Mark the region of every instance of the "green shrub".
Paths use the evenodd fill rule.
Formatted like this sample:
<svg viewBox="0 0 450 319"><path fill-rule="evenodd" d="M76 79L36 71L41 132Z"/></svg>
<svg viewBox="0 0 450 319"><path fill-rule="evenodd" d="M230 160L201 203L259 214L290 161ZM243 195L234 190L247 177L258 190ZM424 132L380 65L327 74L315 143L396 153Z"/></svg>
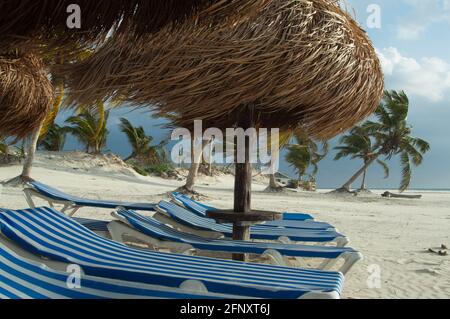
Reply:
<svg viewBox="0 0 450 319"><path fill-rule="evenodd" d="M134 167L133 165L133 169L139 174L144 176L148 176L148 175L147 171L143 168L135 165Z"/></svg>
<svg viewBox="0 0 450 319"><path fill-rule="evenodd" d="M158 164L152 165L146 168L146 171L151 174L159 175L166 174L172 171L173 169L172 165L171 165L167 163L160 163L162 164Z"/></svg>

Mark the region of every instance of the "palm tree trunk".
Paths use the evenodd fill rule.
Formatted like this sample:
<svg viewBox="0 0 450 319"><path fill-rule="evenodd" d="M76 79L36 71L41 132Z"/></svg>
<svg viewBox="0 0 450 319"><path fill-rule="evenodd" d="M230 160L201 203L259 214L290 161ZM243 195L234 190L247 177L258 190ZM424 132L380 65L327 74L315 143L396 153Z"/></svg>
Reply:
<svg viewBox="0 0 450 319"><path fill-rule="evenodd" d="M42 123L28 138L27 153L24 162L21 175L9 180L3 183L7 186L19 186L25 183L33 180L31 177L32 166L34 159L37 147L38 140L40 135L40 132L42 127Z"/></svg>
<svg viewBox="0 0 450 319"><path fill-rule="evenodd" d="M37 147L37 145L42 125L41 123L41 126L33 132L30 138L29 142L27 155L24 162L22 173L21 175L23 180L27 179L30 180L31 178L31 174L32 166L34 159Z"/></svg>
<svg viewBox="0 0 450 319"><path fill-rule="evenodd" d="M269 175L269 191L280 191L283 189L277 182L275 176L275 171L274 173ZM272 160L271 164L272 166L274 162L278 160L279 159L274 157L278 155L272 154Z"/></svg>
<svg viewBox="0 0 450 319"><path fill-rule="evenodd" d="M364 190L366 189L365 180L366 180L367 168L366 168L363 173L362 181L361 185L360 190Z"/></svg>
<svg viewBox="0 0 450 319"><path fill-rule="evenodd" d="M341 188L345 190L350 191L351 185L358 179L360 175L364 173L367 169L379 156L380 155L377 155L375 156L364 164L364 166L353 175Z"/></svg>
<svg viewBox="0 0 450 319"><path fill-rule="evenodd" d="M189 191L193 191L193 187L194 187L196 181L196 177L197 177L200 164L199 162L195 163L195 162L191 164L187 178L186 183L184 186L185 189Z"/></svg>
<svg viewBox="0 0 450 319"><path fill-rule="evenodd" d="M192 152L191 150L192 157L192 161L186 181L186 184L181 188L185 191L191 192L195 191L192 189L194 188L199 169L200 166L203 153L203 149L205 141L202 141L202 148L201 152L198 153L200 154L195 154L194 149L195 145L195 141L193 139L192 141ZM197 155L196 157L194 156Z"/></svg>
<svg viewBox="0 0 450 319"><path fill-rule="evenodd" d="M276 189L280 187L280 186L277 182L275 176L275 174L270 174L269 177L269 187L272 189Z"/></svg>

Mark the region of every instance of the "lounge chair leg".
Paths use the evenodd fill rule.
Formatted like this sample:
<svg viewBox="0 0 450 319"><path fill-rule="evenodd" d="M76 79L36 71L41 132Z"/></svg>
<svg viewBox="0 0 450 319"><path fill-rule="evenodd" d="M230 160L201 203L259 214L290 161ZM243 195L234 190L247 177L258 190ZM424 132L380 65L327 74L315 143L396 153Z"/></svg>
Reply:
<svg viewBox="0 0 450 319"><path fill-rule="evenodd" d="M363 259L363 255L361 253L357 252L349 252L342 254L341 258L342 257L344 259L344 263L342 266L339 270L339 271L345 275L351 268L356 262Z"/></svg>
<svg viewBox="0 0 450 319"><path fill-rule="evenodd" d="M293 244L293 243L289 238L285 236L282 236L278 238L278 240L280 243L287 244Z"/></svg>
<svg viewBox="0 0 450 319"><path fill-rule="evenodd" d="M337 239L336 237L335 243L336 241L336 246L339 247L345 247L349 242L348 238L344 237L338 237Z"/></svg>
<svg viewBox="0 0 450 319"><path fill-rule="evenodd" d="M110 222L107 226L109 232L112 240L118 242L123 242L123 233L121 227L115 222Z"/></svg>
<svg viewBox="0 0 450 319"><path fill-rule="evenodd" d="M261 255L264 257L266 257L270 260L272 264L280 266L289 267L289 265L286 261L284 257L276 250L272 249L268 249Z"/></svg>
<svg viewBox="0 0 450 319"><path fill-rule="evenodd" d="M204 284L200 281L196 280L187 280L183 282L182 282L179 288L186 291L197 293L206 293L209 291L208 290Z"/></svg>
<svg viewBox="0 0 450 319"><path fill-rule="evenodd" d="M177 253L180 253L184 255L193 256L195 256L197 251L197 250L193 248L188 248L190 249L187 249L181 252L181 251Z"/></svg>
<svg viewBox="0 0 450 319"><path fill-rule="evenodd" d="M65 205L61 211L65 214L68 209L72 209L73 210L69 213L67 213L67 216L72 217L73 217L80 208L78 205L78 207L71 204L66 204L68 205Z"/></svg>
<svg viewBox="0 0 450 319"><path fill-rule="evenodd" d="M327 259L320 264L319 269L324 270L330 270L337 262L338 258L343 257L342 254L340 257L331 259Z"/></svg>
<svg viewBox="0 0 450 319"><path fill-rule="evenodd" d="M340 297L339 293L335 292L310 292L301 296L299 299L340 299Z"/></svg>
<svg viewBox="0 0 450 319"><path fill-rule="evenodd" d="M26 187L23 191L25 196L25 198L29 207L35 209L33 208L37 208L36 207L32 198L32 190L27 188Z"/></svg>

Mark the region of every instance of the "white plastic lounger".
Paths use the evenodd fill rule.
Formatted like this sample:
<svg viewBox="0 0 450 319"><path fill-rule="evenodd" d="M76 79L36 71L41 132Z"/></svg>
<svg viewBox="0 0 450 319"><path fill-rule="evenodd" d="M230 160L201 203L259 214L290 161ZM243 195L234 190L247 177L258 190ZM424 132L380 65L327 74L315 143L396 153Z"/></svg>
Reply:
<svg viewBox="0 0 450 319"><path fill-rule="evenodd" d="M329 269L341 258L345 261L339 271L345 275L358 260L362 259L362 255L351 248L345 248L290 244L243 241L216 239L209 239L195 235L184 233L174 229L154 219L139 214L133 211L122 209L112 215L121 221L112 221L108 226L113 240L124 242L124 235L134 236L156 248L176 248L178 252L185 253L191 253L193 249L234 253L244 253L259 254L265 256L274 264L287 267L292 265L286 257L307 258L317 258L326 259L318 269Z"/></svg>
<svg viewBox="0 0 450 319"><path fill-rule="evenodd" d="M47 201L50 207L54 208L55 205L62 205L61 212L67 213L67 215L72 216L82 207L90 207L114 209L119 207L123 207L127 209L147 211L153 211L155 206L154 204L146 203L136 203L107 200L99 200L82 198L68 194L42 183L34 181L26 184L29 186L24 189L25 197L29 206L32 208L36 207L32 197L37 197Z"/></svg>
<svg viewBox="0 0 450 319"><path fill-rule="evenodd" d="M202 217L174 203L163 200L156 207L156 211L160 213L153 215L156 219L166 224L169 224L184 232L192 233L196 235L219 238L223 235L224 237L232 238L232 225L228 224L220 224L212 219L206 217ZM284 243L297 242L311 242L318 243L335 242L337 247L344 247L349 241L345 236L333 230L319 230L271 227L256 227L252 226L250 233L251 239L266 240L277 240Z"/></svg>
<svg viewBox="0 0 450 319"><path fill-rule="evenodd" d="M0 244L0 299L129 299L160 298L169 299L230 298L234 296L208 293L195 293L178 288L171 288L103 278L84 275L81 276L80 286L72 289L67 285L70 273L53 270L44 264L29 260L19 255L12 250Z"/></svg>
<svg viewBox="0 0 450 319"><path fill-rule="evenodd" d="M331 224L323 222L319 222L311 220L282 220L278 221L269 221L265 223L254 226L254 228L269 227L276 227L291 228L302 229L325 230L333 230L334 228ZM174 202L186 208L196 214L202 217L207 217L207 211L215 211L218 209L213 207L205 205L199 202L195 201L191 199L185 195L178 193L171 193Z"/></svg>
<svg viewBox="0 0 450 319"><path fill-rule="evenodd" d="M67 216L51 208L38 208L14 211L0 211L0 229L5 236L31 252L52 259L79 265L87 275L178 288L188 282L192 290L196 283L201 292L224 293L239 296L270 298L338 298L342 291L344 276L339 272L301 269L215 259L211 258L165 253L131 248L121 243L106 239L92 232Z"/></svg>
<svg viewBox="0 0 450 319"><path fill-rule="evenodd" d="M178 200L178 203L184 205L184 201L200 206L200 211L212 210L216 210L216 208L191 199L187 196L178 192L173 192L168 194L175 200ZM282 221L314 221L314 217L310 214L294 212L284 212L283 215ZM276 226L276 222L281 224L281 221L276 221L274 225ZM266 225L270 225L272 223L266 223ZM193 207L194 211L198 209Z"/></svg>

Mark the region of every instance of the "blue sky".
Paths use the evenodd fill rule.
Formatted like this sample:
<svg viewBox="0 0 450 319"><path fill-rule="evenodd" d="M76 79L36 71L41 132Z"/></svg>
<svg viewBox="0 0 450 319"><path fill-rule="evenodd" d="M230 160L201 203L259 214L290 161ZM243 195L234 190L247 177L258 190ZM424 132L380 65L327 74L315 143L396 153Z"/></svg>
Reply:
<svg viewBox="0 0 450 319"><path fill-rule="evenodd" d="M410 110L409 121L413 126L413 134L430 142L432 149L427 155L422 166L413 169L412 188L450 188L450 105L450 0L348 0L347 4L352 13L368 33L372 40L382 62L387 89L404 89L410 98ZM110 133L108 149L124 156L128 154L129 148L125 136L117 130L118 119L125 115L136 125L144 126L147 132L159 140L169 137L169 132L160 128L161 121L152 119L148 112L142 111L118 110L111 114L109 125ZM356 160L347 160L333 161L334 151L332 151L327 158L320 163L318 178L319 187L330 188L339 186L359 168L361 163ZM400 181L400 171L397 157L388 162L391 168L391 176L385 180L381 169L374 165L369 171L368 186L375 188L396 188ZM372 12L366 12L371 5L376 5L380 8L381 28L369 28L367 22ZM74 139L69 139L66 149L72 149L77 147ZM288 166L283 162L281 170L292 174ZM68 115L64 113L59 115L59 122ZM335 145L336 138L330 144Z"/></svg>
<svg viewBox="0 0 450 319"><path fill-rule="evenodd" d="M450 65L450 0L352 0L347 2L354 8L356 18L371 38L382 62L385 75L386 89L404 89L410 99L410 108L409 121L413 126L413 134L429 141L432 147L431 152L427 154L423 165L413 170L412 188L450 188L450 124ZM318 176L320 185L324 187L332 187L346 175L350 175L356 168L354 161L341 161L337 162L327 159L321 164L321 171ZM375 166L369 170L369 187L397 187L400 180L400 171L397 158L390 161L391 175L387 180L382 179L382 170ZM370 15L366 9L372 4L377 4L381 10L381 28L368 28L367 20ZM329 177L334 171L338 172L335 177Z"/></svg>

